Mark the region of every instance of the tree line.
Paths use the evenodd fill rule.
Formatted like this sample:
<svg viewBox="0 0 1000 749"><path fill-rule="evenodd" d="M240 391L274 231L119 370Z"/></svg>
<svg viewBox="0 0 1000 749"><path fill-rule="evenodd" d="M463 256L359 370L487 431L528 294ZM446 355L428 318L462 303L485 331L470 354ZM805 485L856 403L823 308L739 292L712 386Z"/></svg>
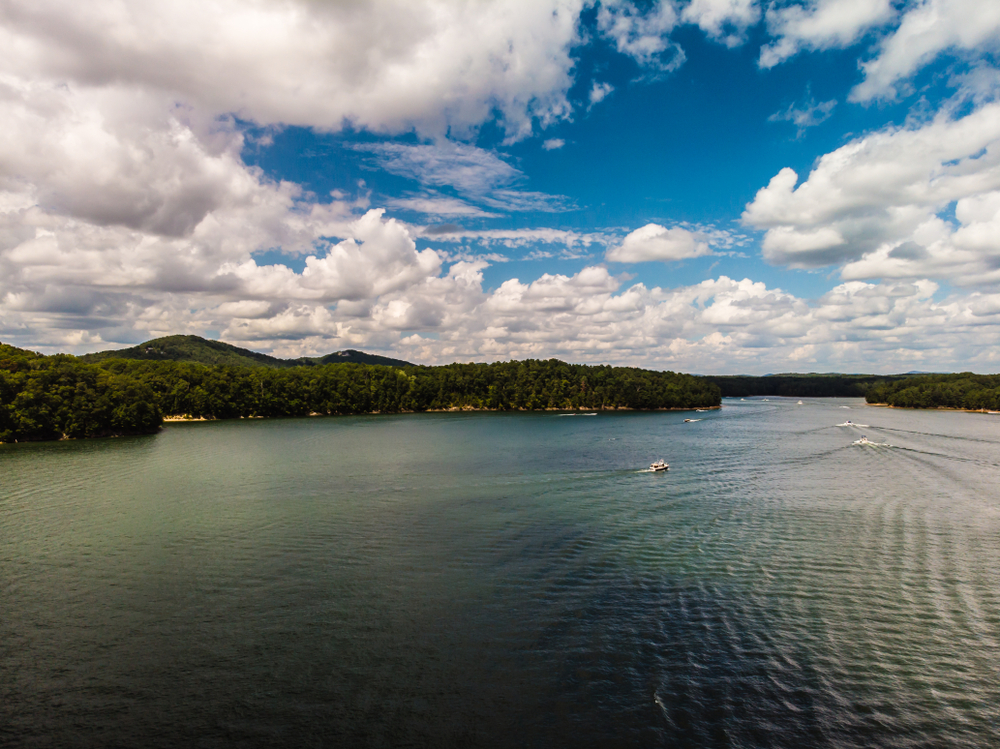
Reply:
<svg viewBox="0 0 1000 749"><path fill-rule="evenodd" d="M403 412L450 409L530 410L545 409L656 409L717 407L721 402L719 387L701 377L621 367L573 365L552 359L482 364L394 367L345 363L282 369L234 366L211 366L184 362L111 359L92 364L67 355L45 356L0 344L0 442L152 433L159 428L165 415L213 419Z"/></svg>
<svg viewBox="0 0 1000 749"><path fill-rule="evenodd" d="M723 397L778 396L789 397L864 397L875 384L899 379L900 375L810 374L776 374L762 376L734 375L706 376L708 380L719 386Z"/></svg>
<svg viewBox="0 0 1000 749"><path fill-rule="evenodd" d="M888 382L881 382L871 387L866 395L867 402L907 408L935 408L942 407L975 410L1000 410L1000 375L980 375L967 372L955 374L919 375Z"/></svg>

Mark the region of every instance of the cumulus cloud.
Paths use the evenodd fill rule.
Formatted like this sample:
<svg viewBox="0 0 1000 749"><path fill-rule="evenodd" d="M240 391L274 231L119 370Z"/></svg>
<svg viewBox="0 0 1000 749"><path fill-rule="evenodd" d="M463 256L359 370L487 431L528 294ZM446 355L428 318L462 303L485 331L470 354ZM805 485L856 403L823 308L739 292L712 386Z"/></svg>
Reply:
<svg viewBox="0 0 1000 749"><path fill-rule="evenodd" d="M628 234L620 244L610 249L606 256L608 260L616 262L633 263L652 261L674 261L711 254L708 243L701 239L695 234L681 227L666 228L653 222Z"/></svg>
<svg viewBox="0 0 1000 749"><path fill-rule="evenodd" d="M936 285L930 282L844 283L818 300L808 301L748 279L738 281L724 277L677 289L646 288L642 283L627 287L603 268L588 268L573 276L546 275L528 284L512 278L465 315L456 331L440 331L437 339L420 336L402 340L398 349L423 360L524 358L555 355L575 361L642 363L646 366L707 372L765 372L795 361L803 369L854 371L871 370L873 361L881 361L883 371L906 371L916 367L979 366L989 368L999 355L980 343L1000 341L1000 304L997 295L976 294L935 302Z"/></svg>
<svg viewBox="0 0 1000 749"><path fill-rule="evenodd" d="M565 146L565 140L558 138L544 140L542 145L544 150L548 151L560 149Z"/></svg>
<svg viewBox="0 0 1000 749"><path fill-rule="evenodd" d="M975 0L927 0L908 9L895 31L881 42L876 57L862 65L866 79L851 92L852 101L866 102L875 99L893 99L897 94L898 85L944 51L965 52L996 52L1000 46L1000 4Z"/></svg>
<svg viewBox="0 0 1000 749"><path fill-rule="evenodd" d="M896 16L891 0L814 0L806 4L773 5L767 10L766 19L769 32L777 40L762 48L759 60L760 68L770 68L788 59L801 51L848 47L871 28L891 21Z"/></svg>
<svg viewBox="0 0 1000 749"><path fill-rule="evenodd" d="M806 300L758 282L721 277L678 289L647 288L594 265L570 275L547 273L530 282L511 278L492 291L484 289L485 258L448 259L438 250L417 251L409 228L374 210L339 227L348 237L307 258L302 271L245 261L220 265L197 286L183 285L184 273L167 278L128 265L128 254L102 258L113 243L99 241L88 256L60 254L58 227L2 254L4 340L17 343L23 338L46 350L93 350L108 347L107 341L133 342L153 335L220 330L222 339L289 357L349 347L391 351L415 361L435 362L557 356L574 361L617 363L704 372L769 371L795 360L804 369L870 369L874 360L886 371L936 367L991 367L1000 342L1000 294L979 292L935 302L937 286L930 281L845 282L818 300ZM189 263L197 261L191 239L170 239L171 247ZM990 216L993 205L974 204L962 210ZM107 271L125 261L118 273Z"/></svg>
<svg viewBox="0 0 1000 749"><path fill-rule="evenodd" d="M846 278L945 278L966 286L1000 283L997 260L1000 250L997 192L1000 188L1000 103L993 102L955 119L946 110L927 123L904 128L888 128L854 140L821 158L806 180L798 185L798 176L791 168L782 169L756 196L743 213L744 223L767 231L762 245L765 258L774 263L810 268L841 263Z"/></svg>
<svg viewBox="0 0 1000 749"><path fill-rule="evenodd" d="M345 125L380 133L416 132L424 145L381 144L367 148L377 166L418 184L389 206L452 220L501 212L566 210L567 199L525 189L522 172L496 153L446 140L467 138L496 115L509 143L569 116L581 1L316 3L303 0L74 4L59 0L38 2L0 5L0 307L3 341L49 350L87 351L172 333L220 331L222 338L288 356L348 347L384 350L426 362L537 356L704 371L765 370L792 359L826 369L872 361L876 351L889 369L986 362L996 348L1000 296L988 289L942 300L930 277L987 285L995 278L998 234L997 112L984 93L969 116L872 134L824 157L802 185L791 170L780 172L747 209L746 223L766 230L765 252L772 261L809 266L842 262L845 283L820 300L804 300L759 282L722 277L679 289L646 288L598 266L484 287L484 270L508 248L580 258L598 246L619 262L680 259L740 246L745 240L731 231L683 225L588 233L545 228L498 231L417 229L344 195L309 196L296 184L269 179L241 159L247 141L236 117L273 129L290 124L335 131ZM684 6L606 1L597 10L597 30L653 77L684 62L670 35L679 23L695 23L728 45L752 24L757 5L739 0L697 0ZM801 48L825 48L850 35L791 22L775 26ZM910 67L867 68L868 80L902 81ZM809 16L847 3L819 2L802 12ZM496 251L476 257L462 243L475 243ZM891 38L875 58L891 60ZM889 278L884 284L864 283L873 273Z"/></svg>
<svg viewBox="0 0 1000 749"><path fill-rule="evenodd" d="M6 51L2 67L16 75L37 75L89 85L161 92L214 114L233 113L258 123L284 123L334 130L346 122L375 131L400 132L412 128L429 135L468 132L499 111L502 124L514 138L532 132L532 119L544 124L564 118L571 112L565 95L572 82L572 57L582 0L495 0L469 5L439 0L389 0L377 3L317 3L306 0L283 0L147 3L136 0L85 6L63 0L38 0L33 3L0 5L0 44Z"/></svg>

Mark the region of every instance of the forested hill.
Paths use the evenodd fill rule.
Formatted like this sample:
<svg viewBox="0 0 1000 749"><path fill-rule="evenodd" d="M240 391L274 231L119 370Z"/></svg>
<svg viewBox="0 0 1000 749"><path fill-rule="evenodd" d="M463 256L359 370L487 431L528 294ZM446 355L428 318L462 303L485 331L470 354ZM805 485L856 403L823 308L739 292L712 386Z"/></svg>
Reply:
<svg viewBox="0 0 1000 749"><path fill-rule="evenodd" d="M557 360L451 365L434 367L410 366L401 368L351 363L316 364L282 368L262 366L208 366L203 364L162 360L109 358L92 363L69 355L45 356L0 344L0 442L147 433L157 431L164 415L214 419L464 409L528 410L543 409L646 409L718 407L721 397L718 387L704 379L688 375L620 367L571 365Z"/></svg>
<svg viewBox="0 0 1000 749"><path fill-rule="evenodd" d="M111 359L188 362L214 366L231 366L283 368L320 365L332 363L349 363L372 364L397 367L412 366L409 362L350 349L336 352L322 357L304 357L296 359L283 359L228 344L191 335L174 335L151 340L129 348L103 351L78 357L84 362L95 363Z"/></svg>
<svg viewBox="0 0 1000 749"><path fill-rule="evenodd" d="M875 385L866 394L866 402L909 408L952 408L974 410L1000 410L1000 375L979 375L967 372L954 374L917 375Z"/></svg>

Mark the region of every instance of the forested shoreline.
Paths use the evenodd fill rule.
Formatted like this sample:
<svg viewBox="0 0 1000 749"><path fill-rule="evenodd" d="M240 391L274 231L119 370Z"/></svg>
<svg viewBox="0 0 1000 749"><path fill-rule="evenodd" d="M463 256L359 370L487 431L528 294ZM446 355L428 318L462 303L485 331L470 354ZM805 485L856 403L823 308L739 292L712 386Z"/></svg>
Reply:
<svg viewBox="0 0 1000 749"><path fill-rule="evenodd" d="M979 375L966 372L954 374L917 375L896 380L877 383L868 390L866 397L868 403L904 408L948 408L978 411L986 410L991 411L1000 410L1000 375Z"/></svg>
<svg viewBox="0 0 1000 749"><path fill-rule="evenodd" d="M719 407L722 397L773 395L795 397L864 396L868 403L908 408L951 408L971 410L1000 410L1000 375L952 374L888 375L839 375L697 376L624 367L573 365L554 359L435 366L334 363L284 367L204 364L195 362L107 357L94 362L68 355L46 356L0 343L0 442L47 440L156 433L165 418L221 419L416 412L446 410L529 410L686 409Z"/></svg>
<svg viewBox="0 0 1000 749"><path fill-rule="evenodd" d="M529 410L554 409L684 409L717 407L722 400L718 387L704 379L688 375L620 367L572 365L556 360L404 367L342 363L279 369L260 367L212 366L187 362L110 359L91 364L69 355L46 356L0 344L0 442L46 440L154 433L159 429L165 416L217 419L347 414L414 412L453 409Z"/></svg>
<svg viewBox="0 0 1000 749"><path fill-rule="evenodd" d="M705 378L719 386L723 397L742 397L765 396L790 397L865 397L870 389L878 383L899 379L903 375L825 374L775 374L761 376L739 375L710 375Z"/></svg>

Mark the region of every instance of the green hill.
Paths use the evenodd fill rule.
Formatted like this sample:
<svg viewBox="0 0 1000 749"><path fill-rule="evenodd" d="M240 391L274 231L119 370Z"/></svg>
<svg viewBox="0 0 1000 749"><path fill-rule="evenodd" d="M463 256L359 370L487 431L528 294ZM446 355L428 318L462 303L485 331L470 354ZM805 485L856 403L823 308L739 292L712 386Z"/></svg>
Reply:
<svg viewBox="0 0 1000 749"><path fill-rule="evenodd" d="M302 358L292 361L310 365L321 365L341 363L352 363L398 367L415 366L411 363L401 360L351 349L347 349L332 353L322 357Z"/></svg>
<svg viewBox="0 0 1000 749"><path fill-rule="evenodd" d="M114 359L187 362L215 366L228 366L286 368L334 363L357 363L399 367L412 365L408 362L354 350L346 350L332 353L323 357L304 357L296 359L282 359L228 344L191 335L174 335L151 340L129 348L98 352L77 357L83 362L94 363Z"/></svg>

